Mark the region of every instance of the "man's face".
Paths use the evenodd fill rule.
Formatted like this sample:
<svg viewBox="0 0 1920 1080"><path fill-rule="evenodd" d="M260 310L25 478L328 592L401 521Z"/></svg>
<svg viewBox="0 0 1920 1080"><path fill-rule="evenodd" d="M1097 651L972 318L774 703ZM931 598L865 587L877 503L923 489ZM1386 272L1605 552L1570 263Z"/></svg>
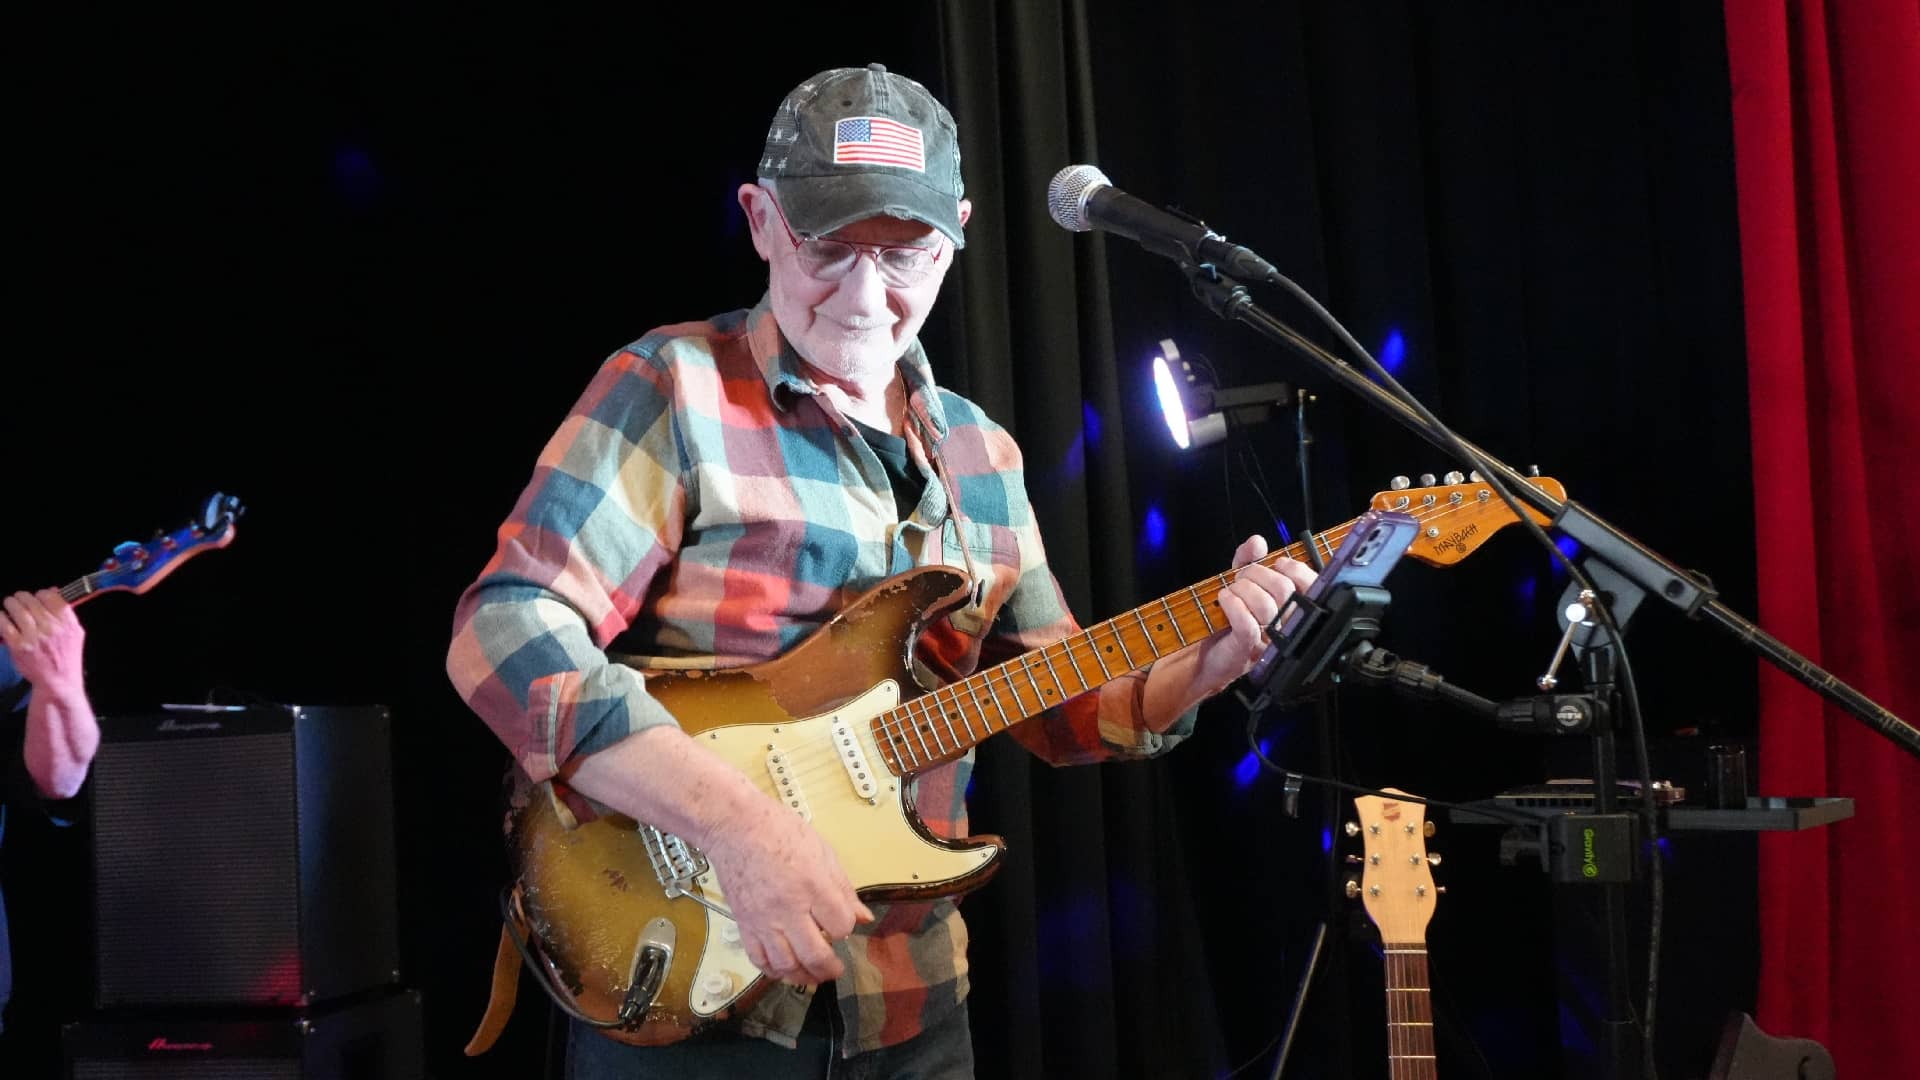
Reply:
<svg viewBox="0 0 1920 1080"><path fill-rule="evenodd" d="M786 338L819 375L851 389L875 390L894 378L895 364L930 313L953 256L952 244L929 225L882 216L860 220L832 233L829 238L859 244L924 247L938 252L938 262L925 278L909 286L893 285L884 280L872 249L862 249L851 270L837 281L820 281L805 269L770 193L756 185L743 185L738 196L750 223L756 251L769 264L771 309ZM970 216L970 204L963 200L959 209L962 223Z"/></svg>

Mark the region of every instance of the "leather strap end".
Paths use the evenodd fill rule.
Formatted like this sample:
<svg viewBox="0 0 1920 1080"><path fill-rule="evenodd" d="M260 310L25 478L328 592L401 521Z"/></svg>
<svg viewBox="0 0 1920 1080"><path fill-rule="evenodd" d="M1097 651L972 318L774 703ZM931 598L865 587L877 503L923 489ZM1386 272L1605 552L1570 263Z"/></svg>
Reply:
<svg viewBox="0 0 1920 1080"><path fill-rule="evenodd" d="M503 924L496 954L489 1001L478 1028L463 1051L468 1056L476 1056L485 1052L494 1045L507 1023L516 1002L522 960L507 927Z"/></svg>

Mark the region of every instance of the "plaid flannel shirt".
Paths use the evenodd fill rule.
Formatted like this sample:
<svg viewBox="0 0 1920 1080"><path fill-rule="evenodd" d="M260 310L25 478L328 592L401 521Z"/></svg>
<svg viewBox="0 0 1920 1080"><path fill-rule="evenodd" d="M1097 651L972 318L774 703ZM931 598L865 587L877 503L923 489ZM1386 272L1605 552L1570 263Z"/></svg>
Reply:
<svg viewBox="0 0 1920 1080"><path fill-rule="evenodd" d="M909 454L929 480L915 513L901 522L881 460L815 382L783 337L765 300L705 322L662 327L610 357L543 452L487 567L459 601L447 670L458 691L514 754L521 785L550 780L567 761L674 718L646 691L641 668L726 667L766 660L785 652L879 580L925 561L970 567L989 582L974 635L941 621L920 643L962 675L1079 631L1047 564L1012 438L972 403L934 384L922 347L915 341L899 362L909 390ZM967 994L966 930L953 900L874 905L877 920L837 947L847 972L837 983L848 1054L905 1041L952 1010ZM1013 728L1012 737L1055 765L1151 756L1184 737L1191 715L1162 735L1145 728L1139 703L1145 674L1135 672ZM919 775L916 806L933 833L955 838L968 832L964 797L973 757ZM810 992L781 987L740 1020L741 1030L791 1047L804 1019Z"/></svg>

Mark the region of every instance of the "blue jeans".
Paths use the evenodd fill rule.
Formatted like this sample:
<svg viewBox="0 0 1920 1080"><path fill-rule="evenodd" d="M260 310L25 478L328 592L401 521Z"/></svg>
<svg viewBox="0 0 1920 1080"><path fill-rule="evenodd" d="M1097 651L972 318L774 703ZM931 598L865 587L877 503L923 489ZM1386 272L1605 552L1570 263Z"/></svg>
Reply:
<svg viewBox="0 0 1920 1080"><path fill-rule="evenodd" d="M838 1032L820 1033L805 1029L798 1037L798 1049L790 1050L763 1039L724 1032L660 1047L635 1047L606 1038L577 1021L570 1023L567 1080L771 1080L973 1080L973 1053L965 1002L942 1020L906 1043L840 1058ZM832 1028L838 1029L838 1016L833 1017Z"/></svg>

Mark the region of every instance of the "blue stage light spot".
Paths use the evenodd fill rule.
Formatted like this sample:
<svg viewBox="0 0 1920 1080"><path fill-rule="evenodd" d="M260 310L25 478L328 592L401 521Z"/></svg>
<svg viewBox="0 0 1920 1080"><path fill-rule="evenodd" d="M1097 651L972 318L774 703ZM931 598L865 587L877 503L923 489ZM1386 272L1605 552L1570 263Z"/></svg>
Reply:
<svg viewBox="0 0 1920 1080"><path fill-rule="evenodd" d="M1397 378L1405 363L1407 354L1405 338L1399 328L1389 328L1388 334L1379 351L1378 358L1382 367Z"/></svg>
<svg viewBox="0 0 1920 1080"><path fill-rule="evenodd" d="M1152 554L1161 554L1165 549L1168 537L1168 527L1164 513L1157 504L1150 504L1147 508L1143 519L1142 536L1143 546Z"/></svg>

